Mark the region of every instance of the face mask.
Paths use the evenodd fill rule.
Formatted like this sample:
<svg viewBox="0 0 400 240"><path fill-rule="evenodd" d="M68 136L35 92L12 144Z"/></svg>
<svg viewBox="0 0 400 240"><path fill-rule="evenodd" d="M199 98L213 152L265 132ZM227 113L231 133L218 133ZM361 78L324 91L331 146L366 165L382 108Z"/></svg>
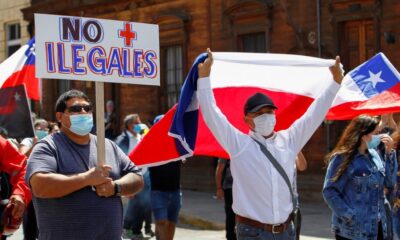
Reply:
<svg viewBox="0 0 400 240"><path fill-rule="evenodd" d="M38 139L39 140L40 140L47 136L48 134L48 132L43 130L36 130L35 133Z"/></svg>
<svg viewBox="0 0 400 240"><path fill-rule="evenodd" d="M267 136L271 134L275 126L276 122L276 118L274 114L270 114L264 113L266 114L263 114L254 118L253 120L255 125L255 131L263 136Z"/></svg>
<svg viewBox="0 0 400 240"><path fill-rule="evenodd" d="M370 141L368 142L367 143L368 149L373 149L377 148L377 147L380 143L381 141L379 135L372 135L372 137Z"/></svg>
<svg viewBox="0 0 400 240"><path fill-rule="evenodd" d="M134 131L135 132L140 134L142 129L140 125L141 124L135 124L133 129Z"/></svg>
<svg viewBox="0 0 400 240"><path fill-rule="evenodd" d="M69 129L72 132L78 135L83 136L89 134L93 127L93 118L92 114L79 114L77 115L71 115L69 116L70 118L71 125Z"/></svg>

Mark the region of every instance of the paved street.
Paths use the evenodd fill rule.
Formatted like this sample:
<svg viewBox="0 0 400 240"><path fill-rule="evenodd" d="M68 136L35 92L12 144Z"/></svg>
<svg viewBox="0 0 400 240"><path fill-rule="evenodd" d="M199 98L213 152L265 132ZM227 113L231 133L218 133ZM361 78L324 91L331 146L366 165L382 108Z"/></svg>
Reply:
<svg viewBox="0 0 400 240"><path fill-rule="evenodd" d="M225 236L225 232L222 230L204 230L194 227L186 225L179 225L176 231L176 234L174 239L179 240L189 240L187 239L194 240L223 240ZM22 240L23 238L22 230L19 230L18 232L9 238L7 239L12 240ZM311 240L330 239L328 238L323 238L319 237L302 235L301 239L307 240ZM151 238L149 239L154 239L155 240L155 238Z"/></svg>
<svg viewBox="0 0 400 240"><path fill-rule="evenodd" d="M174 239L179 240L189 240L187 239L196 240L211 240L224 239L225 233L224 231L220 230L216 231L210 230L203 230L196 228L182 225L177 228L176 234ZM7 239L11 240L22 240L23 236L22 229L21 229L12 236ZM156 239L154 238L150 238L150 239L154 240Z"/></svg>
<svg viewBox="0 0 400 240"><path fill-rule="evenodd" d="M189 191L183 191L183 205L180 214L180 222L176 231L175 240L203 240L224 239L225 234L224 230L224 220L223 203L213 198L213 194L209 193ZM303 216L302 233L301 239L307 240L328 239L333 239L330 230L330 211L323 202L302 202L301 207ZM9 238L11 240L22 240L23 238L22 230L19 230L16 234ZM125 198L123 202L127 202Z"/></svg>

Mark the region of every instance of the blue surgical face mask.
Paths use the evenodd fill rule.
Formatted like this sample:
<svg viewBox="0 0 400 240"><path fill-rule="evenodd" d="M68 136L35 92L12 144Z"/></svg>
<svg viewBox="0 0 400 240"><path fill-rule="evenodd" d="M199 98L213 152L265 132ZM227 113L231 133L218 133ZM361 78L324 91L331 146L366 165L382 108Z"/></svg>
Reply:
<svg viewBox="0 0 400 240"><path fill-rule="evenodd" d="M85 135L89 134L93 127L93 115L91 114L78 114L76 115L71 115L69 116L71 124L69 130L74 133L81 136L85 136Z"/></svg>
<svg viewBox="0 0 400 240"><path fill-rule="evenodd" d="M368 142L367 143L368 149L373 149L377 148L381 141L379 135L372 135L372 137L370 141Z"/></svg>
<svg viewBox="0 0 400 240"><path fill-rule="evenodd" d="M134 129L133 129L135 132L140 134L142 129L140 125L141 124L135 124L134 127Z"/></svg>
<svg viewBox="0 0 400 240"><path fill-rule="evenodd" d="M48 131L40 130L36 130L35 133L38 139L39 140L40 140L47 136L48 135Z"/></svg>

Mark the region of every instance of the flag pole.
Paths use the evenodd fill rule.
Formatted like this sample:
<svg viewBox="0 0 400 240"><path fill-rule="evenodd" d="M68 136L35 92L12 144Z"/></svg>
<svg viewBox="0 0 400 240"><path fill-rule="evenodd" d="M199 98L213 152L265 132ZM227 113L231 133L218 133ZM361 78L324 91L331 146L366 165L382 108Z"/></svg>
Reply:
<svg viewBox="0 0 400 240"><path fill-rule="evenodd" d="M95 83L95 87L96 109L96 116L97 148L97 166L101 166L105 164L105 139L104 112L104 84L105 83L96 81Z"/></svg>

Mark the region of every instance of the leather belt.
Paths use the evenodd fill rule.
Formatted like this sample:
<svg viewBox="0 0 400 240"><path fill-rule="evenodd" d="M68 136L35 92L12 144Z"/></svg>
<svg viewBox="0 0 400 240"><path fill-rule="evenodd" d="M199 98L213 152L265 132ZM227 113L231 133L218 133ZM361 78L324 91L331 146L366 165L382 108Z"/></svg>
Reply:
<svg viewBox="0 0 400 240"><path fill-rule="evenodd" d="M281 233L288 229L292 220L292 214L290 214L288 218L284 223L276 224L268 224L262 223L258 221L244 217L240 216L241 215L236 215L236 222L259 228L272 233L277 234Z"/></svg>

